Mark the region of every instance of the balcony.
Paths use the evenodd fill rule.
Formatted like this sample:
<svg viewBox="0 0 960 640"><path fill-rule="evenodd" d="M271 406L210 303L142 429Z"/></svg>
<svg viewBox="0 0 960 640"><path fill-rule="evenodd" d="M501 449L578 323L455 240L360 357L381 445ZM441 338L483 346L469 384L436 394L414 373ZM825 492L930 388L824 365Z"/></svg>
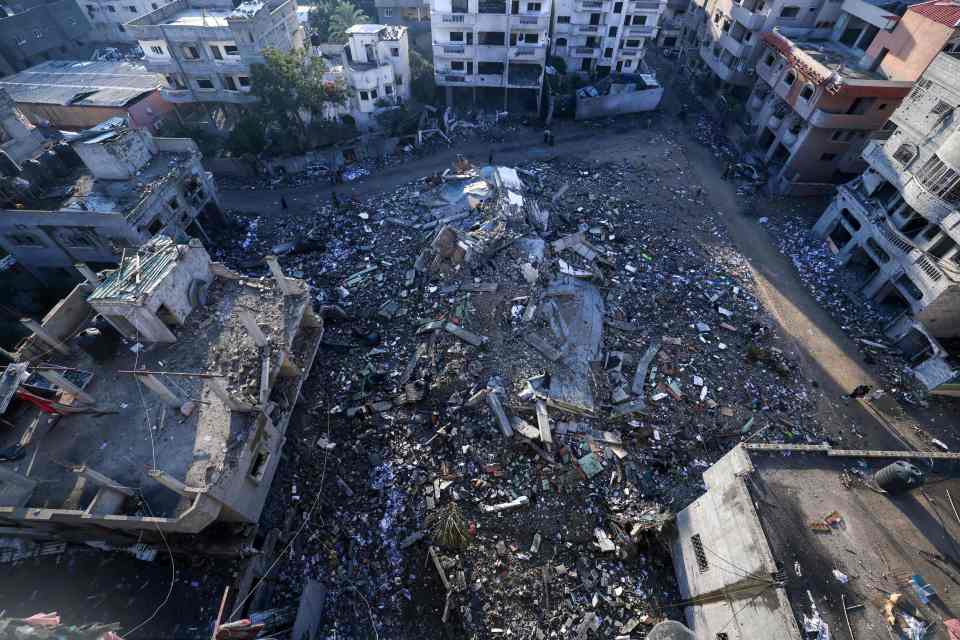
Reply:
<svg viewBox="0 0 960 640"><path fill-rule="evenodd" d="M598 58L600 53L600 48L596 47L573 47L570 52L572 57L583 58Z"/></svg>
<svg viewBox="0 0 960 640"><path fill-rule="evenodd" d="M600 30L600 26L596 25L576 25L575 29L575 33L580 34L598 34Z"/></svg>
<svg viewBox="0 0 960 640"><path fill-rule="evenodd" d="M458 13L452 14L435 12L431 17L431 21L445 27L474 26L476 19L476 14L468 14Z"/></svg>
<svg viewBox="0 0 960 640"><path fill-rule="evenodd" d="M733 4L731 10L731 15L734 20L742 25L750 31L758 31L763 27L766 17L762 14L756 13L738 4Z"/></svg>
<svg viewBox="0 0 960 640"><path fill-rule="evenodd" d="M545 46L539 44L537 45L519 45L510 47L509 52L509 57L521 61L541 61L545 59Z"/></svg>
<svg viewBox="0 0 960 640"><path fill-rule="evenodd" d="M161 88L160 91L161 97L167 102L177 104L191 103L195 102L193 95L189 89L183 89Z"/></svg>
<svg viewBox="0 0 960 640"><path fill-rule="evenodd" d="M659 11L661 7L661 2L654 0L637 0L630 3L631 11L637 12L648 11Z"/></svg>
<svg viewBox="0 0 960 640"><path fill-rule="evenodd" d="M721 37L719 41L720 46L727 50L737 59L743 59L747 57L749 46L742 42L739 42L732 37L729 33L724 33Z"/></svg>
<svg viewBox="0 0 960 640"><path fill-rule="evenodd" d="M459 59L466 58L472 59L475 54L474 46L460 43L451 43L434 43L433 48L434 57L439 59L446 58L455 58Z"/></svg>
<svg viewBox="0 0 960 640"><path fill-rule="evenodd" d="M872 131L883 125L887 115L883 113L878 114L874 113L868 115L854 114L837 114L828 112L818 108L811 114L809 119L811 124L816 127L832 129L846 129Z"/></svg>
<svg viewBox="0 0 960 640"><path fill-rule="evenodd" d="M637 57L641 50L633 48L626 48L620 50L618 56L624 58L630 58Z"/></svg>
<svg viewBox="0 0 960 640"><path fill-rule="evenodd" d="M511 29L519 31L527 31L531 30L540 31L547 31L549 24L549 16L528 15L514 16L510 23Z"/></svg>
<svg viewBox="0 0 960 640"><path fill-rule="evenodd" d="M602 10L604 5L604 2L597 0L583 0L576 3L576 10L579 12L596 12Z"/></svg>
<svg viewBox="0 0 960 640"><path fill-rule="evenodd" d="M506 59L508 52L508 47L504 45L475 45L475 59L480 61L501 62Z"/></svg>
<svg viewBox="0 0 960 640"><path fill-rule="evenodd" d="M631 26L626 28L626 35L630 36L645 37L654 37L656 34L656 27L649 25L644 25L640 26Z"/></svg>

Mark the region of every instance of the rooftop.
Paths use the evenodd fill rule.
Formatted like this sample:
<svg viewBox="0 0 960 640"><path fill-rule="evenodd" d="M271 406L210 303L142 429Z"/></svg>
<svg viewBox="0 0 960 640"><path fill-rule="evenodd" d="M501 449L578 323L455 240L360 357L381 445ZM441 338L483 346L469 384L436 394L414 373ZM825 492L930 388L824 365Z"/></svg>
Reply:
<svg viewBox="0 0 960 640"><path fill-rule="evenodd" d="M922 2L911 6L909 10L921 15L931 20L950 27L956 27L960 26L960 3L955 0L931 0L927 2Z"/></svg>
<svg viewBox="0 0 960 640"><path fill-rule="evenodd" d="M407 27L394 25L372 24L355 24L347 29L346 33L349 35L357 34L378 35L381 40L397 40L401 39Z"/></svg>
<svg viewBox="0 0 960 640"><path fill-rule="evenodd" d="M161 24L172 26L197 27L228 27L227 18L233 14L233 11L228 9L215 9L195 8L191 7L179 11L170 18Z"/></svg>
<svg viewBox="0 0 960 640"><path fill-rule="evenodd" d="M38 483L25 506L58 509L84 509L97 491L96 483L83 481L68 465L83 464L124 487L140 487L154 516L171 517L181 515L190 502L147 478L144 469L157 468L189 486L216 491L230 477L245 443L260 436L260 412L231 411L209 387L212 373L233 397L253 405L262 404L262 352L237 316L240 309L251 311L273 348L299 353L315 336L305 336L299 326L311 299L303 292L285 296L266 278L246 278L213 269L216 276L206 291L205 300L190 311L182 325L167 324L177 337L176 343L135 346L135 341L125 340L111 352L92 355L71 341L71 355L53 353L31 359L32 378L24 383L26 390L49 397L53 388L36 374L36 365L57 369L95 398L97 409L107 413L82 413L61 416L53 426L34 406L20 399L14 400L3 418L16 427L0 432L0 448L16 444L32 429L43 435L34 460L28 458L4 467L11 472L26 473ZM131 303L140 292L152 292L181 276L168 277L178 264L190 264L186 245L177 245L160 236L152 244L127 253L124 263L90 295L92 286L84 282L71 296L74 316L82 299ZM167 387L184 400L194 401L190 415L170 406L126 370L175 372L179 375L156 375ZM300 380L295 377L275 377L276 363L266 397L296 397ZM92 326L93 310L89 304L74 332ZM135 515L136 503L130 500L120 515ZM60 393L60 403L73 403L72 396ZM288 407L278 408L273 415L275 421Z"/></svg>
<svg viewBox="0 0 960 640"><path fill-rule="evenodd" d="M833 633L846 637L847 616L855 638L886 638L884 608L891 593L902 594L895 609L897 627L910 623L911 618L934 626L924 635L896 635L890 636L946 640L952 637L939 622L960 612L960 593L954 588L960 576L960 520L952 507L951 496L960 496L960 482L954 460L938 461L933 471L925 458L911 459L929 475L925 487L894 495L877 490L872 478L877 471L897 459L889 454L876 457L870 452L839 452L757 451L738 446L704 475L709 493L689 509L701 510L683 520L698 525L708 569L689 579L704 585L710 572L718 582L743 584L743 578L754 578L753 587L758 591L738 615L738 626L725 629L731 639L791 637L791 618L798 623L815 618L812 604ZM699 632L721 633L717 622L730 614L725 608L739 609L742 603L732 602L698 606ZM918 585L928 584L936 594L925 602L910 581L915 575ZM731 514L729 522L714 521L715 530L705 530L712 514ZM762 533L752 537L745 532L754 529L758 523ZM735 510L743 522L731 517Z"/></svg>
<svg viewBox="0 0 960 640"><path fill-rule="evenodd" d="M16 102L40 104L94 106L124 106L144 95L156 90L165 84L162 74L149 73L143 65L127 62L54 60L45 62L0 80L0 87L6 90Z"/></svg>
<svg viewBox="0 0 960 640"><path fill-rule="evenodd" d="M881 74L860 68L857 65L862 57L862 53L857 52L850 48L831 40L811 39L791 39L791 42L803 52L830 71L838 73L845 78L860 80L887 80Z"/></svg>

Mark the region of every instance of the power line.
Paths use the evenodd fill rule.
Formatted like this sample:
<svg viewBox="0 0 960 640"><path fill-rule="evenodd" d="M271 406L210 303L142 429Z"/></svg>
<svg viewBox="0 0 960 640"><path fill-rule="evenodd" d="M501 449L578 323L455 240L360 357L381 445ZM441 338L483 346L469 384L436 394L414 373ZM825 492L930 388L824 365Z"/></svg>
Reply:
<svg viewBox="0 0 960 640"><path fill-rule="evenodd" d="M176 579L176 567L172 550L163 532L158 523L154 522L155 526L165 545L170 559L171 570L170 583L167 594L151 615L121 637L128 637L140 629L153 620L166 605L169 601L173 591ZM140 496L150 516L155 517L144 493L140 489Z"/></svg>

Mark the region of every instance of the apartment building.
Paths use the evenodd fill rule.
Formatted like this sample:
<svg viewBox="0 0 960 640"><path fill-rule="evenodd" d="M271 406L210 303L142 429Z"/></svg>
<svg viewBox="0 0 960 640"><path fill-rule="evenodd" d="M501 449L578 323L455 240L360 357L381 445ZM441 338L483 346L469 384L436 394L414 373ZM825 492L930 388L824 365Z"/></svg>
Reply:
<svg viewBox="0 0 960 640"><path fill-rule="evenodd" d="M656 37L660 17L666 8L667 0L555 0L555 10L552 20L552 40L551 55L564 59L568 72L595 73L603 76L612 73L633 73L641 69L646 41Z"/></svg>
<svg viewBox="0 0 960 640"><path fill-rule="evenodd" d="M659 47L666 49L675 49L682 46L682 37L688 14L690 4L689 0L668 0L660 19L656 42Z"/></svg>
<svg viewBox="0 0 960 640"><path fill-rule="evenodd" d="M380 24L406 27L410 33L410 37L415 38L421 34L428 34L431 26L430 17L431 12L429 0L375 0L377 19Z"/></svg>
<svg viewBox="0 0 960 640"><path fill-rule="evenodd" d="M333 54L323 54L328 61L328 70L325 79L342 83L348 90L348 99L346 104L339 107L329 115L344 118L349 116L360 129L366 130L376 126L374 116L379 110L402 104L410 98L410 73L408 31L405 27L374 24L358 24L347 29L348 41Z"/></svg>
<svg viewBox="0 0 960 640"><path fill-rule="evenodd" d="M126 27L126 23L159 9L168 0L76 0L84 11L91 25L91 29L87 39L93 42L112 44L136 44L136 39Z"/></svg>
<svg viewBox="0 0 960 640"><path fill-rule="evenodd" d="M217 104L222 106L251 104L257 100L250 93L250 64L263 62L262 50L270 48L286 51L304 46L304 31L298 20L296 0L249 0L234 8L231 0L175 0L125 25L138 41L145 54L144 62L149 70L164 74L169 86L160 90L164 99L177 105Z"/></svg>
<svg viewBox="0 0 960 640"><path fill-rule="evenodd" d="M802 33L807 38L827 38L841 13L841 2L827 0L692 0L690 9L696 23L695 41L699 49L696 56L691 55L687 62L690 66L715 79L723 90L745 98L756 79L755 68L762 52L761 35L776 28L786 34Z"/></svg>
<svg viewBox="0 0 960 640"><path fill-rule="evenodd" d="M846 0L829 38L818 38L817 28L789 37L778 30L760 35L761 58L756 66L757 80L746 106L757 154L769 169L771 187L777 193L800 196L831 192L835 185L849 181L866 167L860 155L871 133L882 128L921 73L956 30L943 28L948 18L941 10L928 15L927 2L917 6L920 10L909 9L903 19L863 0ZM951 4L960 13L960 4L934 1L941 5Z"/></svg>
<svg viewBox="0 0 960 640"><path fill-rule="evenodd" d="M837 194L814 227L816 234L831 241L844 265L859 285L860 295L888 312L892 320L886 332L898 340L916 332L914 323L919 323L925 331L938 338L960 337L960 120L956 119L960 101L960 61L955 54L941 53L934 59L902 105L893 114L881 140L870 141L862 155L869 166L858 178L837 188ZM960 20L960 9L952 19Z"/></svg>
<svg viewBox="0 0 960 640"><path fill-rule="evenodd" d="M490 97L500 99L506 108L512 101L519 106L539 106L548 39L551 6L549 2L529 0L431 0L431 29L436 84L445 88L448 105L457 97L473 99Z"/></svg>
<svg viewBox="0 0 960 640"><path fill-rule="evenodd" d="M0 75L8 75L53 58L70 57L89 57L90 49L87 43L87 36L91 29L90 23L75 0L34 0L15 4L4 3L4 9L0 13Z"/></svg>

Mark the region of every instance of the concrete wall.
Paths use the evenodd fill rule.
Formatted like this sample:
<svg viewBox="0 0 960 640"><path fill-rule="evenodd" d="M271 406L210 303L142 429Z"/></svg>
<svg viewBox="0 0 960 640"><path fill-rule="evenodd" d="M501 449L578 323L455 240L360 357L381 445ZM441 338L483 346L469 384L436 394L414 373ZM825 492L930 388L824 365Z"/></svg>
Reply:
<svg viewBox="0 0 960 640"><path fill-rule="evenodd" d="M0 55L7 61L14 71L20 71L52 57L66 57L84 50L83 42L92 27L76 0L60 0L37 6L9 17L0 19Z"/></svg>
<svg viewBox="0 0 960 640"><path fill-rule="evenodd" d="M655 110L663 97L663 87L657 87L640 91L585 98L578 96L576 100L576 119L580 120Z"/></svg>
<svg viewBox="0 0 960 640"><path fill-rule="evenodd" d="M93 290L93 286L85 281L78 285L46 314L41 322L42 327L51 335L58 340L65 341L75 333L85 321L93 315L93 308L87 303L86 299ZM26 359L31 359L49 351L50 347L44 342L32 336L28 336L21 346L21 354Z"/></svg>
<svg viewBox="0 0 960 640"><path fill-rule="evenodd" d="M960 284L953 284L943 292L915 317L924 324L924 325L932 335L938 338L953 338L960 337Z"/></svg>
<svg viewBox="0 0 960 640"><path fill-rule="evenodd" d="M880 31L865 54L868 61L875 61L885 48L888 52L881 63L879 70L891 80L914 81L920 76L954 33L955 29L933 21L913 11L908 10L892 32Z"/></svg>
<svg viewBox="0 0 960 640"><path fill-rule="evenodd" d="M156 153L156 149L148 133L130 130L104 141L87 141L74 143L73 147L95 178L107 180L125 180L135 176L142 168L148 164Z"/></svg>
<svg viewBox="0 0 960 640"><path fill-rule="evenodd" d="M146 128L155 133L161 122L173 112L175 106L164 100L157 89L140 98L135 102L127 107L128 119L132 126Z"/></svg>

